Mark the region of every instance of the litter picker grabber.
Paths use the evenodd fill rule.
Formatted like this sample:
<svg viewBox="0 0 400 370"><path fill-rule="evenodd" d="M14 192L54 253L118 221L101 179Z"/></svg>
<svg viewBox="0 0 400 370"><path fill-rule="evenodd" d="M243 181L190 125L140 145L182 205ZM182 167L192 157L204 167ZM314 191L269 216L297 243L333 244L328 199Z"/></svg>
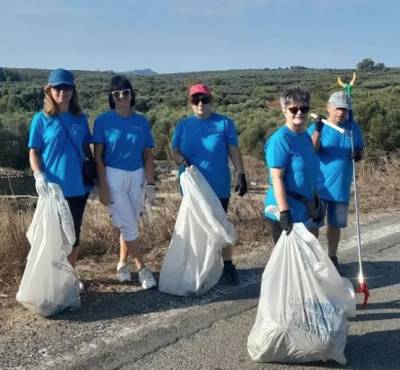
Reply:
<svg viewBox="0 0 400 370"><path fill-rule="evenodd" d="M359 219L359 210L358 195L356 179L355 161L354 154L353 128L350 131L352 158L353 183L354 191L354 200L355 204L356 224L357 233L358 251L359 268L358 281L359 285L355 292L364 294L364 298L363 303L364 307L366 305L369 297L369 291L366 283L364 279L362 263L361 250L361 241Z"/></svg>
<svg viewBox="0 0 400 370"><path fill-rule="evenodd" d="M359 206L357 186L356 177L355 154L354 141L353 118L353 112L350 108L349 115L349 120L351 124L350 137L351 141L352 163L353 183L356 220L357 235L358 249L359 269L358 280L359 285L357 289L356 288L356 293L360 293L364 294L363 306L366 306L369 296L369 291L365 280L364 279L362 263L361 250L361 240L359 218ZM345 94L349 97L351 102L352 94L352 90L354 83L356 79L356 73L353 73L352 80L348 83L343 83L340 77L338 77L338 83L343 89Z"/></svg>

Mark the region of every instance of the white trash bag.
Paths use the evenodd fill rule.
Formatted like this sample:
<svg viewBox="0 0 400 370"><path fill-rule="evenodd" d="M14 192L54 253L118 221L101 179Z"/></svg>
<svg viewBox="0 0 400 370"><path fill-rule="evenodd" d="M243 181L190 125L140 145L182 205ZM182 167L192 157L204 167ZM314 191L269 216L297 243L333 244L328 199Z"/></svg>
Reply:
<svg viewBox="0 0 400 370"><path fill-rule="evenodd" d="M160 273L159 290L163 292L179 296L200 295L212 288L219 280L222 274L223 266L221 251L227 244L233 245L236 240L236 234L233 226L228 220L225 212L218 198L198 169L193 165L180 175L180 180L183 196L169 248L164 259Z"/></svg>
<svg viewBox="0 0 400 370"><path fill-rule="evenodd" d="M75 242L75 235L73 219L67 202L60 187L56 184L50 183L49 187L51 191L49 195L39 197L33 219L26 234L31 247L24 272L16 298L19 302L29 309L45 317L53 315L69 308L75 309L80 307L79 283L76 271L72 267L66 258L72 252L72 246Z"/></svg>
<svg viewBox="0 0 400 370"><path fill-rule="evenodd" d="M303 223L295 223L292 231L288 237L284 231L271 255L262 277L261 291L256 320L250 332L247 343L248 351L253 361L260 362L308 362L333 360L341 364L346 364L344 353L349 324L347 317L355 317L356 305L354 290L349 280L341 277L318 241L305 227Z"/></svg>

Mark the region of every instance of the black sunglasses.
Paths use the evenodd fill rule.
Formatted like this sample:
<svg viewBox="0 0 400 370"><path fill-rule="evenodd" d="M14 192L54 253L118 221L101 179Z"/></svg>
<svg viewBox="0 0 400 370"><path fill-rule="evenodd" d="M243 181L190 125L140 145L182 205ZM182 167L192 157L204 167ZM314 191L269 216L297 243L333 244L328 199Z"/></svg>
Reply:
<svg viewBox="0 0 400 370"><path fill-rule="evenodd" d="M112 91L111 94L114 98L118 99L119 98L128 98L130 96L131 92L131 90L129 89L126 89L122 90Z"/></svg>
<svg viewBox="0 0 400 370"><path fill-rule="evenodd" d="M294 115L296 115L300 109L300 112L304 114L309 112L310 108L309 106L299 106L301 107L295 106L297 107L292 107L286 108Z"/></svg>
<svg viewBox="0 0 400 370"><path fill-rule="evenodd" d="M50 87L56 90L57 91L62 91L60 90L69 91L73 90L73 86L71 85L65 84L61 84L56 86L52 86Z"/></svg>
<svg viewBox="0 0 400 370"><path fill-rule="evenodd" d="M208 95L194 95L190 97L191 104L196 105L197 105L201 102L203 104L209 104L211 101L211 97Z"/></svg>

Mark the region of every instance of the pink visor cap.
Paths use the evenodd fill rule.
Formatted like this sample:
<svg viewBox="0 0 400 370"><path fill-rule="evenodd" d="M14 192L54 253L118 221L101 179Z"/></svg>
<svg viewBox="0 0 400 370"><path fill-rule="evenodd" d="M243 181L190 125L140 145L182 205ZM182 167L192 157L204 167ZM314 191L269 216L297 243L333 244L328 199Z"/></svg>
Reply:
<svg viewBox="0 0 400 370"><path fill-rule="evenodd" d="M189 96L191 96L197 94L204 94L210 96L211 96L211 93L208 87L204 84L196 84L192 86L191 85L189 92Z"/></svg>

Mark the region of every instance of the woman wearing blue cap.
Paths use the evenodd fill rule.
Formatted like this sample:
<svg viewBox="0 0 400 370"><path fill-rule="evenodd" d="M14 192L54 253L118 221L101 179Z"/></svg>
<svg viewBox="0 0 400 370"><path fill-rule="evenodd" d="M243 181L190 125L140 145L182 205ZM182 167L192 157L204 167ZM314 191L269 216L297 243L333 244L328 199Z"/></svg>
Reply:
<svg viewBox="0 0 400 370"><path fill-rule="evenodd" d="M82 176L82 167L84 159L92 156L89 145L91 137L86 116L81 112L76 91L73 74L69 71L62 69L56 69L50 73L47 84L44 89L45 93L43 110L35 114L31 122L29 134L29 157L31 168L34 174L36 190L40 197L49 192L48 182L55 183L60 186L69 205L74 220L76 239L72 252L67 258L74 268L77 258L80 232L84 210L90 188L84 184ZM80 282L81 290L84 286Z"/></svg>
<svg viewBox="0 0 400 370"><path fill-rule="evenodd" d="M220 200L222 206L227 213L231 192L231 177L228 162L231 160L238 174L238 182L237 186L238 194L242 197L247 191L247 183L235 125L230 118L213 111L211 91L205 84L199 83L191 86L189 90L189 103L194 114L179 121L173 133L172 144L172 153L177 164L187 166L193 164L198 168ZM224 266L222 281L229 285L238 285L239 279L235 266L232 262L232 246L227 246L222 251Z"/></svg>

